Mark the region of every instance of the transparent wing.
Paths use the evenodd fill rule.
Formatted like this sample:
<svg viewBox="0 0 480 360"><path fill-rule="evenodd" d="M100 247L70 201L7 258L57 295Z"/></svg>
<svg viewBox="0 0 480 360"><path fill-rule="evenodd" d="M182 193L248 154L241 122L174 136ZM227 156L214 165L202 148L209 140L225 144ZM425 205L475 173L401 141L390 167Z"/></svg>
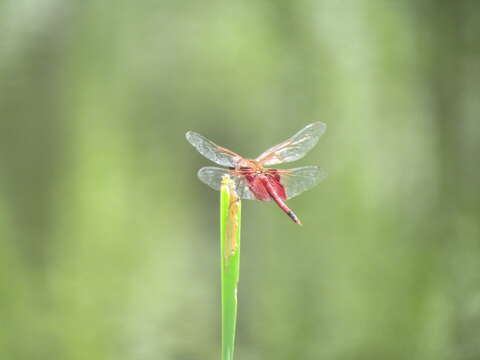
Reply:
<svg viewBox="0 0 480 360"><path fill-rule="evenodd" d="M208 159L216 163L216 164L228 167L235 167L238 162L242 159L239 155L227 149L217 145L211 141L199 134L191 131L186 133L186 138L197 150L197 151Z"/></svg>
<svg viewBox="0 0 480 360"><path fill-rule="evenodd" d="M239 198L247 200L256 200L256 198L252 191L250 189L248 182L244 176L234 176L236 187L236 191Z"/></svg>
<svg viewBox="0 0 480 360"><path fill-rule="evenodd" d="M313 187L326 177L326 172L320 168L316 166L307 166L291 169L280 169L276 170L280 176L280 183L284 186L286 193L287 199L290 199Z"/></svg>
<svg viewBox="0 0 480 360"><path fill-rule="evenodd" d="M220 191L221 185L222 177L227 174L232 178L235 183L236 191L239 198L243 199L252 200L256 199L254 195L251 191L248 185L248 182L244 176L238 175L234 175L230 170L221 168L213 167L202 167L198 172L198 177L201 181L215 190Z"/></svg>
<svg viewBox="0 0 480 360"><path fill-rule="evenodd" d="M308 125L298 132L293 136L285 141L267 150L255 159L263 165L266 166L295 161L301 158L316 145L320 137L326 131L326 124L320 122L316 122Z"/></svg>

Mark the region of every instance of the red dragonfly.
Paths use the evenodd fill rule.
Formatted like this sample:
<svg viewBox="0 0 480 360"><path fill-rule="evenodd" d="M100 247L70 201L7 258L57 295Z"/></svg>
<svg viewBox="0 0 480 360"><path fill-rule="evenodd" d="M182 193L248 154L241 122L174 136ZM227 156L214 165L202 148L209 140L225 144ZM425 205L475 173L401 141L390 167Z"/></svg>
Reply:
<svg viewBox="0 0 480 360"><path fill-rule="evenodd" d="M202 167L197 174L200 180L215 190L220 190L222 176L227 174L234 180L238 197L242 199L266 201L274 200L283 211L296 223L301 225L300 220L290 208L284 202L313 187L326 176L326 172L316 166L307 166L290 169L274 169L264 167L295 161L305 156L307 152L313 148L327 128L323 122L316 122L306 126L290 138L267 150L255 159L246 159L232 151L218 145L199 134L191 131L186 133L187 140L206 158L226 168L210 167Z"/></svg>

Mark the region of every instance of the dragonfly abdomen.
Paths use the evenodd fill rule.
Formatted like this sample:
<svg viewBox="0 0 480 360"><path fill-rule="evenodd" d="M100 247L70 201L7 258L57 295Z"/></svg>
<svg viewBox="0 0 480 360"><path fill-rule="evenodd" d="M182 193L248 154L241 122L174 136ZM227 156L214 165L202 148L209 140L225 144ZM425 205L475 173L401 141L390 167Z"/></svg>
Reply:
<svg viewBox="0 0 480 360"><path fill-rule="evenodd" d="M284 212L297 224L301 225L301 221L299 219L292 210L288 207L284 201L286 197L285 192L283 187L280 183L275 181L271 178L265 177L262 181L266 189L271 197ZM277 189L281 189L281 197L277 190Z"/></svg>

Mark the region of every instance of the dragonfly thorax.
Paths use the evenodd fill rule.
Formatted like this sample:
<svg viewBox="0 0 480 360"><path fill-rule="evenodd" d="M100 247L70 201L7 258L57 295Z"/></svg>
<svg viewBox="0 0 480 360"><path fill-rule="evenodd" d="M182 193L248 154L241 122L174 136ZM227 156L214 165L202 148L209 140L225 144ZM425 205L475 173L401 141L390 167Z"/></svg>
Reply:
<svg viewBox="0 0 480 360"><path fill-rule="evenodd" d="M242 169L249 170L258 173L263 173L265 170L261 164L258 161L249 159L242 159L242 160L239 165L239 168Z"/></svg>

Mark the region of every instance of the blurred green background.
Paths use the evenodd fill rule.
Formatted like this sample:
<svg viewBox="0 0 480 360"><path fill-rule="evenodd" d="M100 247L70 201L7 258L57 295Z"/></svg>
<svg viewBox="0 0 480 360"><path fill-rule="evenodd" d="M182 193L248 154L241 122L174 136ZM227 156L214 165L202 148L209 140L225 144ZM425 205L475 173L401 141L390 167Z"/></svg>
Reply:
<svg viewBox="0 0 480 360"><path fill-rule="evenodd" d="M186 142L184 133L191 129L247 157L253 157L314 121L326 122L329 128L315 149L295 165L321 165L330 175L318 186L289 203L305 224L299 228L272 203L244 202L239 314L236 360L290 359L480 359L480 1L286 0L202 1L2 0L0 8L0 359L81 359L190 360L219 358L219 264L218 195L195 178L199 167L211 164Z"/></svg>

